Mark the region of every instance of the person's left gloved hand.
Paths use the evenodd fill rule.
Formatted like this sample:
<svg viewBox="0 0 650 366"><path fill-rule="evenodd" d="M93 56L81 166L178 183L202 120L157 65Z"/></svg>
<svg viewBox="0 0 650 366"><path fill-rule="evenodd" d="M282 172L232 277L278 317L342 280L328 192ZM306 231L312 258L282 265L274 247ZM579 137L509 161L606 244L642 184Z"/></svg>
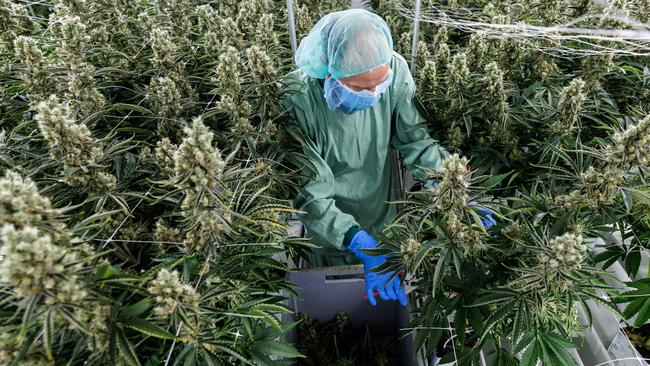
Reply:
<svg viewBox="0 0 650 366"><path fill-rule="evenodd" d="M368 300L374 307L376 304L376 300L374 296L375 289L383 300L398 300L403 305L407 305L407 299L405 291L401 285L399 275L394 278L390 283L386 284L386 281L392 276L394 272L385 273L371 272L370 270L385 263L387 259L387 255L375 256L368 255L360 251L360 249L375 249L378 244L377 240L364 230L359 230L352 238L347 248L360 259L364 266L366 291Z"/></svg>
<svg viewBox="0 0 650 366"><path fill-rule="evenodd" d="M478 211L483 217L481 217L482 224L486 230L493 226L496 222L490 211L485 209L479 208ZM423 188L428 189L432 189L437 187L437 183L433 180L428 180L423 184ZM474 206L477 202L476 201L471 201L467 203Z"/></svg>
<svg viewBox="0 0 650 366"><path fill-rule="evenodd" d="M480 208L478 208L478 212L482 215L481 220L483 225L486 230L493 226L495 223L496 225L496 220L493 218L492 213L488 210ZM470 201L468 204L473 205L477 203L476 201Z"/></svg>
<svg viewBox="0 0 650 366"><path fill-rule="evenodd" d="M436 181L432 180L428 180L421 186L425 189L433 189L437 187L438 185Z"/></svg>

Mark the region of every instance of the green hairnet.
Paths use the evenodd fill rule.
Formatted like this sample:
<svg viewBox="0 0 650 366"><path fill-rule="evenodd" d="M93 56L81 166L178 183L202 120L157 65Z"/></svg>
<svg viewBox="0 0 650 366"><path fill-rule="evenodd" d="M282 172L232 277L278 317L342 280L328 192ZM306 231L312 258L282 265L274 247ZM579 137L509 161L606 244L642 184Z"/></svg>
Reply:
<svg viewBox="0 0 650 366"><path fill-rule="evenodd" d="M345 11L333 12L321 18L305 38L303 38L296 53L296 65L312 77L322 79L328 74L335 78L343 78L369 71L391 61L393 45L389 28L385 22L380 16L363 9L350 9Z"/></svg>

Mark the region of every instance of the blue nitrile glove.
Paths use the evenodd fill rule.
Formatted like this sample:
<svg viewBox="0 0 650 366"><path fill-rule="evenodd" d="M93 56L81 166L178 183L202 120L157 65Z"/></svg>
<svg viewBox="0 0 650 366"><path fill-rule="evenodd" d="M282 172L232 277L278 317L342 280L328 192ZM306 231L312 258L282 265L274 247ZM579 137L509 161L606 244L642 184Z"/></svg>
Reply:
<svg viewBox="0 0 650 366"><path fill-rule="evenodd" d="M439 185L433 180L428 180L423 184L423 188L428 189L433 189L437 187Z"/></svg>
<svg viewBox="0 0 650 366"><path fill-rule="evenodd" d="M483 225L486 230L493 226L496 222L496 221L493 217L491 212L487 210L480 208L479 207L478 211L481 215L486 217L481 217L481 220ZM473 205L477 203L476 201L470 201L468 204Z"/></svg>
<svg viewBox="0 0 650 366"><path fill-rule="evenodd" d="M383 274L376 272L370 272L370 270L385 263L387 259L387 255L373 256L362 253L359 249L373 249L377 247L378 243L376 239L364 230L359 230L351 239L348 249L360 259L364 266L366 292L368 300L374 307L376 304L374 294L375 289L383 300L398 300L403 305L407 305L407 297L404 289L400 284L400 278L398 274L388 285L384 286L387 280L392 276L393 272Z"/></svg>

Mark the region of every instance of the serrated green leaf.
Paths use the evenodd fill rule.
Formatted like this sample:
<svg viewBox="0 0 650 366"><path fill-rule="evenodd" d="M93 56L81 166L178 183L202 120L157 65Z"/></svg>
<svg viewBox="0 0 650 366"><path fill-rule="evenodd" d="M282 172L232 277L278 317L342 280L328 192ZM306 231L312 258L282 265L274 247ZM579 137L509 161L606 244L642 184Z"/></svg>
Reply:
<svg viewBox="0 0 650 366"><path fill-rule="evenodd" d="M185 358L183 365L184 366L192 366L196 365L196 350L194 347L190 347L189 346L190 350Z"/></svg>
<svg viewBox="0 0 650 366"><path fill-rule="evenodd" d="M287 313L291 313L294 311L293 310L286 306L278 304L274 304L262 303L263 304L258 304L252 307L256 310L261 310L266 312Z"/></svg>
<svg viewBox="0 0 650 366"><path fill-rule="evenodd" d="M218 349L227 353L234 357L240 361L248 365L255 366L252 362L238 352L229 347L222 345L216 345L215 347Z"/></svg>
<svg viewBox="0 0 650 366"><path fill-rule="evenodd" d="M157 325L147 320L141 319L129 319L121 322L121 324L125 326L133 329L150 336L163 339L177 339L174 335Z"/></svg>
<svg viewBox="0 0 650 366"><path fill-rule="evenodd" d="M479 184L479 186L486 189L490 189L498 185L499 184L513 172L514 171L512 171L505 173L491 176L487 179Z"/></svg>
<svg viewBox="0 0 650 366"><path fill-rule="evenodd" d="M173 363L172 366L180 366L182 361L186 360L186 357L196 349L192 345L188 345L181 350L175 358Z"/></svg>
<svg viewBox="0 0 650 366"><path fill-rule="evenodd" d="M515 356L508 353L505 349L501 347L497 347L497 353L494 359L492 366L519 366L520 364L519 360Z"/></svg>
<svg viewBox="0 0 650 366"><path fill-rule="evenodd" d="M140 366L141 364L132 345L126 337L123 331L121 329L116 332L117 337L116 338L118 348L122 357L131 365Z"/></svg>
<svg viewBox="0 0 650 366"><path fill-rule="evenodd" d="M47 359L51 361L53 358L52 346L53 338L53 330L54 332L53 323L53 310L48 310L45 317L43 321L43 343L46 353Z"/></svg>
<svg viewBox="0 0 650 366"><path fill-rule="evenodd" d="M200 352L202 356L202 361L206 362L208 366L222 366L222 362L211 352L204 347L200 348Z"/></svg>
<svg viewBox="0 0 650 366"><path fill-rule="evenodd" d="M134 317L138 316L142 314L151 308L151 299L148 297L141 300L134 304L125 307L120 310L120 318L125 319Z"/></svg>
<svg viewBox="0 0 650 366"><path fill-rule="evenodd" d="M627 254L624 263L626 272L631 276L635 276L638 272L641 262L641 253L639 250L635 250Z"/></svg>
<svg viewBox="0 0 650 366"><path fill-rule="evenodd" d="M530 344L523 354L521 360L521 366L537 366L537 361L540 357L540 347L536 341Z"/></svg>
<svg viewBox="0 0 650 366"><path fill-rule="evenodd" d="M447 261L447 260L449 253L448 251L444 253L444 257L439 258L435 268L434 273L432 287L432 292L435 297L435 295L436 291L440 282L442 274L442 270Z"/></svg>
<svg viewBox="0 0 650 366"><path fill-rule="evenodd" d="M114 103L109 107L108 111L134 111L147 115L154 115L154 113L148 109L144 107L137 105L125 103Z"/></svg>
<svg viewBox="0 0 650 366"><path fill-rule="evenodd" d="M500 306L496 311L492 312L490 316L487 318L483 327L481 330L480 340L483 341L488 334L488 332L502 320L509 315L514 308L514 302L509 302L511 303L506 303Z"/></svg>
<svg viewBox="0 0 650 366"><path fill-rule="evenodd" d="M516 342L515 346L513 349L513 353L518 353L525 349L528 346L534 341L535 337L534 333L530 332L530 333L525 334L520 340Z"/></svg>
<svg viewBox="0 0 650 366"><path fill-rule="evenodd" d="M511 301L515 293L511 292L491 292L477 299L476 301L469 305L465 305L465 307L474 307L503 302L509 300Z"/></svg>
<svg viewBox="0 0 650 366"><path fill-rule="evenodd" d="M255 348L263 354L268 355L274 355L279 357L290 358L302 358L306 357L302 354L291 345L287 343L278 341L265 340L255 342Z"/></svg>

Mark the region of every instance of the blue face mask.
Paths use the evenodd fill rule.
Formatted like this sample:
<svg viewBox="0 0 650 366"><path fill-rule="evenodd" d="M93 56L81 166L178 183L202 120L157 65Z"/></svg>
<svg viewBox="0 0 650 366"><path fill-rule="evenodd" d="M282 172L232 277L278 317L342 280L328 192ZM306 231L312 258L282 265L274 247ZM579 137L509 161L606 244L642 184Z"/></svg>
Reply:
<svg viewBox="0 0 650 366"><path fill-rule="evenodd" d="M389 74L385 81L378 85L374 92L367 90L355 91L346 86L336 79L330 77L325 80L324 89L324 96L327 102L328 107L333 110L338 110L344 113L348 114L371 107L379 100L381 96L388 88L392 81L392 70L389 68Z"/></svg>

